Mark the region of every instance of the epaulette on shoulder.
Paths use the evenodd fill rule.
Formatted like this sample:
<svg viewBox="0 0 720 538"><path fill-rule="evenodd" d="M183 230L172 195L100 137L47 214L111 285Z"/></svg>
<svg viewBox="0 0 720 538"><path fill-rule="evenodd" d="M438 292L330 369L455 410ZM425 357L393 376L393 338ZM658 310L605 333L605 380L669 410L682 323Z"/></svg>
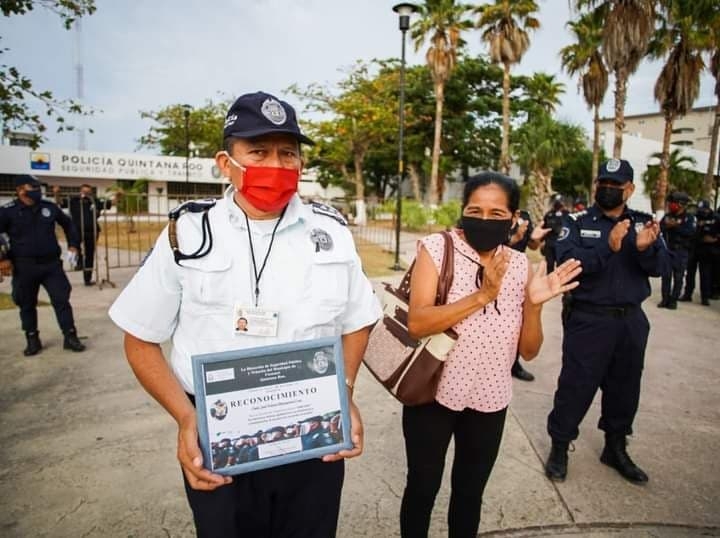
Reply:
<svg viewBox="0 0 720 538"><path fill-rule="evenodd" d="M341 224L345 226L349 223L347 221L344 217L338 210L331 206L317 202L312 202L311 206L313 213L326 216L332 218Z"/></svg>
<svg viewBox="0 0 720 538"><path fill-rule="evenodd" d="M218 200L211 198L207 198L207 199L188 201L175 208L169 212L168 217L171 220L176 220L185 213L199 213L207 211L214 207Z"/></svg>
<svg viewBox="0 0 720 538"><path fill-rule="evenodd" d="M5 208L10 208L15 206L16 204L15 200L11 200L11 201L6 203L1 206L0 207Z"/></svg>
<svg viewBox="0 0 720 538"><path fill-rule="evenodd" d="M568 214L570 218L576 221L583 216L587 214L587 210L583 210L576 212Z"/></svg>

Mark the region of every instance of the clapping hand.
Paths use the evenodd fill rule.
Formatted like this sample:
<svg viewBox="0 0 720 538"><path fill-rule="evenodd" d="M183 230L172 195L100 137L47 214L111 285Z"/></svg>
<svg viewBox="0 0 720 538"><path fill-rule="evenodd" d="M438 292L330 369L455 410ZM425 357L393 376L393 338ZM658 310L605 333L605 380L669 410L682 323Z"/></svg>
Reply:
<svg viewBox="0 0 720 538"><path fill-rule="evenodd" d="M608 240L610 249L614 252L620 251L624 237L626 236L629 230L630 225L630 221L627 219L623 219L615 224L611 230L609 236Z"/></svg>
<svg viewBox="0 0 720 538"><path fill-rule="evenodd" d="M644 251L655 242L660 232L659 224L655 221L648 221L641 230L637 232L636 246L639 251Z"/></svg>
<svg viewBox="0 0 720 538"><path fill-rule="evenodd" d="M493 256L483 269L482 284L480 291L484 298L486 304L495 300L500 292L503 278L509 266L511 254L509 249L502 249L500 252Z"/></svg>
<svg viewBox="0 0 720 538"><path fill-rule="evenodd" d="M547 235L551 232L551 228L536 227L531 234L530 239L536 241L542 241L545 237Z"/></svg>
<svg viewBox="0 0 720 538"><path fill-rule="evenodd" d="M541 261L537 269L533 274L527 286L527 296L531 304L535 305L539 305L560 294L571 290L578 286L579 282L572 282L582 271L580 260L570 259L557 267L552 273L547 274L547 265L545 261Z"/></svg>

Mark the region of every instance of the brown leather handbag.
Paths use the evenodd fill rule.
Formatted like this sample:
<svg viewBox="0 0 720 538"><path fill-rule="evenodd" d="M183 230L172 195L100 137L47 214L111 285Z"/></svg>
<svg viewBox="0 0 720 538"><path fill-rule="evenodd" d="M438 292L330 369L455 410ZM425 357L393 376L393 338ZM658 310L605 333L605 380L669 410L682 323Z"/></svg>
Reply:
<svg viewBox="0 0 720 538"><path fill-rule="evenodd" d="M452 329L416 340L409 336L407 326L410 291L410 282L415 262L413 261L397 288L388 283L384 283L383 314L382 322L377 324L371 333L366 353L363 362L376 379L396 398L402 403L409 406L433 402L447 355L456 343L459 335ZM454 277L454 260L453 241L449 232L442 232L445 242L435 304L445 304Z"/></svg>

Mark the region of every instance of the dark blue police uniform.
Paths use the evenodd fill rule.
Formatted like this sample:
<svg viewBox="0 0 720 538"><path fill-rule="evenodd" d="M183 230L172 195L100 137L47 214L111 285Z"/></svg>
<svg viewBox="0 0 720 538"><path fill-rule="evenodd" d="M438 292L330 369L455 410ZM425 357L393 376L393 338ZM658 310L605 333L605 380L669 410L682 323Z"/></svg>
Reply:
<svg viewBox="0 0 720 538"><path fill-rule="evenodd" d="M102 227L98 223L102 210L111 209L111 201L106 199L94 199L89 196L76 196L62 201L61 206L69 209L71 219L80 235L81 245L78 261L78 267L82 268L85 285L93 285L92 275L95 259L95 246Z"/></svg>
<svg viewBox="0 0 720 538"><path fill-rule="evenodd" d="M713 295L714 278L720 266L720 215L710 209L709 203L705 203L698 207L697 220L697 233L695 246L700 275L700 286L701 304L708 306ZM685 292L692 295L692 290Z"/></svg>
<svg viewBox="0 0 720 538"><path fill-rule="evenodd" d="M587 210L567 217L555 248L559 264L573 258L582 262L582 272L578 279L580 285L570 292L564 323L562 366L552 410L548 417L547 430L553 441L553 449L545 471L551 479L565 479L568 443L578 437L580 424L591 404L599 387L602 391L601 415L598 427L606 433L606 448L600 460L619 470L626 478L638 482L646 481L647 477L629 458L625 451L625 436L631 434L633 421L639 405L640 385L650 324L640 306L651 293L649 276L659 276L669 270L670 256L661 235L642 252L636 248L637 230L652 220L653 216L626 208L618 218L608 217L597 204ZM628 218L631 223L618 252L614 252L609 245L609 234L617 223ZM615 161L610 170L616 171L622 162L632 181L632 170L627 161ZM552 465L563 461L560 467Z"/></svg>
<svg viewBox="0 0 720 538"><path fill-rule="evenodd" d="M562 202L556 201L553 208L544 215L543 219L542 228L548 228L551 230L545 237L541 252L545 257L548 273L552 272L555 268L560 263L558 258L556 258L555 246L563 227L563 221L570 213L562 207Z"/></svg>
<svg viewBox="0 0 720 538"><path fill-rule="evenodd" d="M45 199L28 206L19 197L0 208L0 233L7 233L10 244L9 258L13 265L12 296L19 308L22 327L28 337L28 347L25 351L25 355L34 355L42 348L38 338L37 301L39 288L42 284L48 293L59 325L65 337L64 348L82 352L84 345L77 339L72 309L69 301L71 286L62 267L61 250L55 235L56 222L63 228L69 246L77 248L79 244L77 233L69 217L55 204ZM16 179L16 186L21 187L23 181L39 190L39 182L31 176L21 176L28 179Z"/></svg>
<svg viewBox="0 0 720 538"><path fill-rule="evenodd" d="M688 265L689 257L689 252L692 247L696 228L696 220L694 216L689 214L683 210L682 212L671 212L665 215L660 223L662 233L668 248L672 253L672 267L669 273L662 275L662 302L657 306L675 309L682 290L683 278ZM688 197L682 193L674 193L670 197L671 202L684 205L688 201Z"/></svg>

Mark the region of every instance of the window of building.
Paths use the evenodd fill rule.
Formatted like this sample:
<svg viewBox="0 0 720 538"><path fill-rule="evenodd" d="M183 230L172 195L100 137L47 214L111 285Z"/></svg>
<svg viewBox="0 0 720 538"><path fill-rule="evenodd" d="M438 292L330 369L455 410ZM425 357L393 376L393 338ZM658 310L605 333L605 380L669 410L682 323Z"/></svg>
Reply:
<svg viewBox="0 0 720 538"><path fill-rule="evenodd" d="M676 141L673 141L672 144L680 146L693 146L694 144L694 142L689 140L680 140Z"/></svg>
<svg viewBox="0 0 720 538"><path fill-rule="evenodd" d="M695 129L691 127L679 127L672 130L672 133L675 134L690 133L694 133Z"/></svg>

